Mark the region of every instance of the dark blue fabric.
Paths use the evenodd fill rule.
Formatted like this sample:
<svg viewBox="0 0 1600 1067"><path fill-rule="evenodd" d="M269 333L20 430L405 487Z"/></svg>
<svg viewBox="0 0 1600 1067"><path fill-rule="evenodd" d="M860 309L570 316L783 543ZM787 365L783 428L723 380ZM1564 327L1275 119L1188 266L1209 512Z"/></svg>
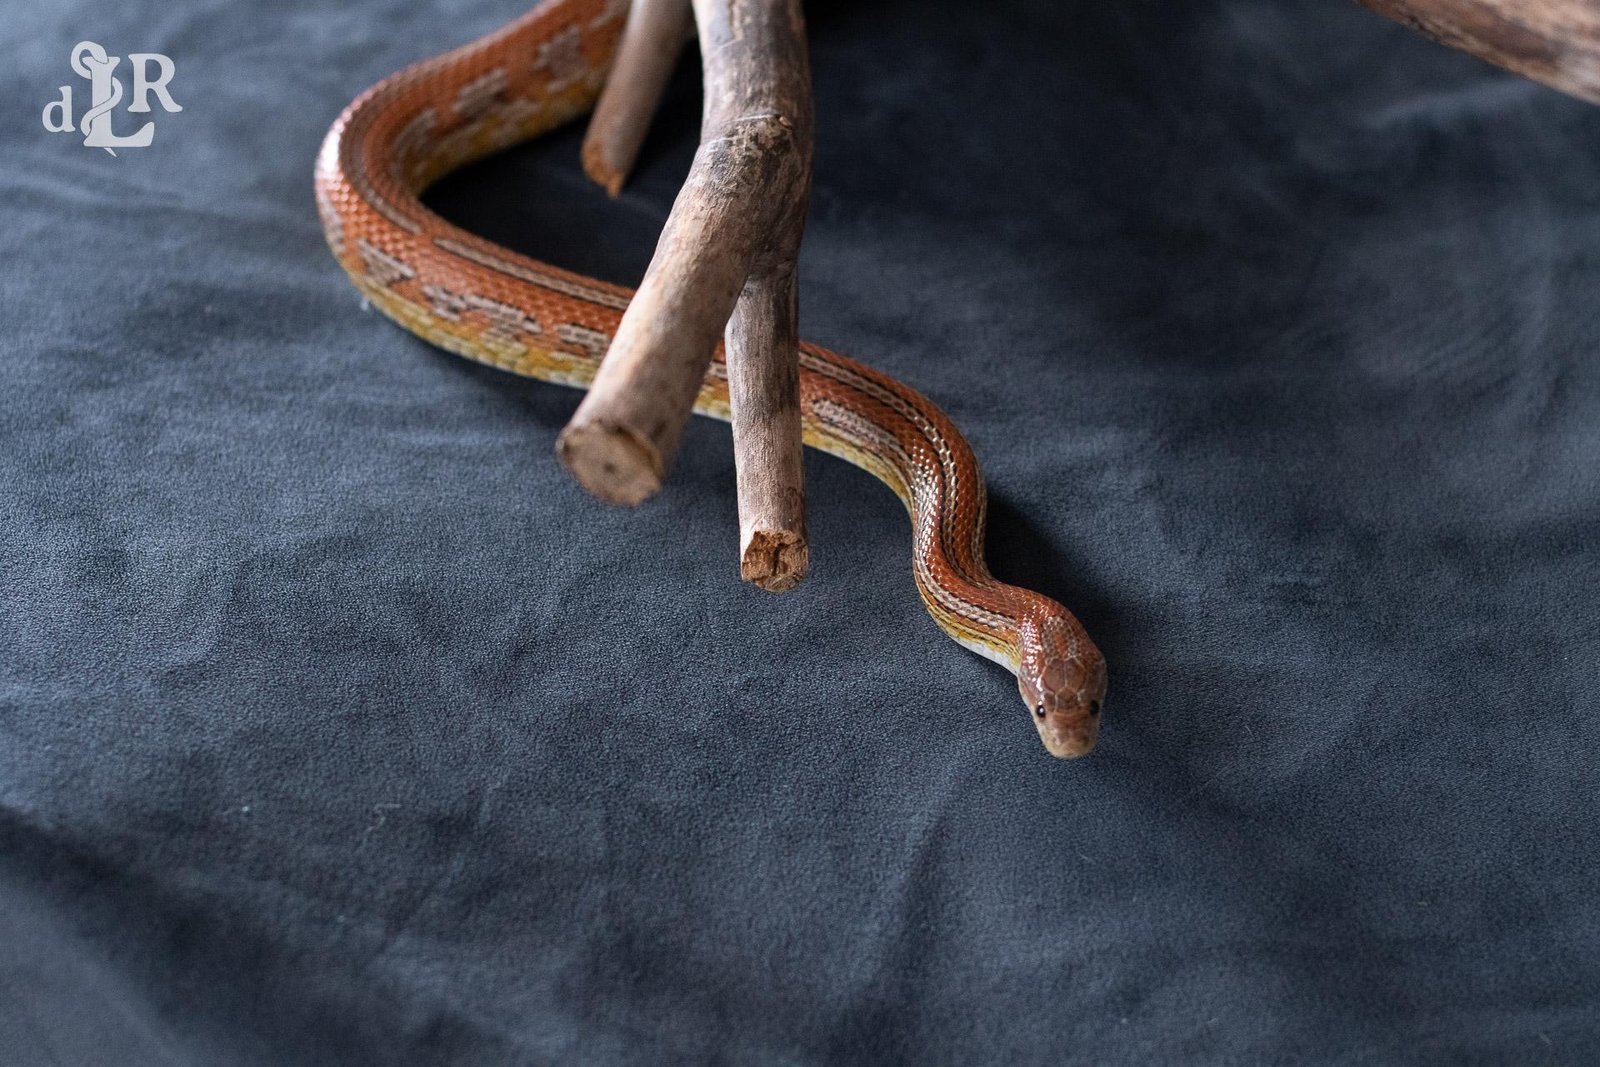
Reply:
<svg viewBox="0 0 1600 1067"><path fill-rule="evenodd" d="M812 6L819 145L803 280L804 333L902 377L947 407L990 476L994 569L1072 605L1107 653L1112 680L1100 750L1077 764L1045 756L1006 672L955 647L932 626L913 592L901 506L868 476L824 456L808 462L814 572L781 599L740 586L727 428L696 424L665 492L636 513L596 505L557 468L551 444L578 397L437 353L362 307L323 245L309 188L313 152L339 108L382 75L514 16L499 0L213 3L7 0L0 139L0 1064L1077 1063L1595 1064L1600 1061L1600 548L1600 111L1473 62L1345 3L1232 0L974 4L905 0ZM526 252L625 283L639 277L695 143L695 80L683 72L635 183L613 204L579 178L576 130L477 166L433 194L445 215ZM155 144L111 158L39 122L78 40L174 57L179 115L158 114Z"/></svg>

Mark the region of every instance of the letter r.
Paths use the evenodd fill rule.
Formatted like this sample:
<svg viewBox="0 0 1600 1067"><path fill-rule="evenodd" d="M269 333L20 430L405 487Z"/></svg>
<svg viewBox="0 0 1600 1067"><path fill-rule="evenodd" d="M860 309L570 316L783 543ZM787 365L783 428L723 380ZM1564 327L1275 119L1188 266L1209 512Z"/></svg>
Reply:
<svg viewBox="0 0 1600 1067"><path fill-rule="evenodd" d="M131 112L149 112L151 108L147 96L152 90L157 95L164 109L169 112L177 112L183 109L169 94L167 86L175 73L174 62L164 54L141 53L130 53L128 57L134 76L133 101L127 110ZM159 68L159 78L149 79L147 65L152 62Z"/></svg>

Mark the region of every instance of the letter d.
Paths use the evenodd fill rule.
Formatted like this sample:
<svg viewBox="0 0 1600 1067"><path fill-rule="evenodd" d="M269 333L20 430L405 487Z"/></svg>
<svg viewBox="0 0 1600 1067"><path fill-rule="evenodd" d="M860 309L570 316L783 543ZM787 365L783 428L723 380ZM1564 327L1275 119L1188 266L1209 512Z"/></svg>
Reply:
<svg viewBox="0 0 1600 1067"><path fill-rule="evenodd" d="M72 115L72 90L70 86L60 86L61 97L48 103L42 112L42 120L45 129L50 132L72 132L75 128ZM51 114L55 109L59 116L58 122L52 122Z"/></svg>

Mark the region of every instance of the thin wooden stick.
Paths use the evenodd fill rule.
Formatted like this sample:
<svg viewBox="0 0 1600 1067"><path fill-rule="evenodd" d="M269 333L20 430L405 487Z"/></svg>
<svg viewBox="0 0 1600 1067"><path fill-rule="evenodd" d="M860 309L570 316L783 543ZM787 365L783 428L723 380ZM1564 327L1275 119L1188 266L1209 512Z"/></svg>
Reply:
<svg viewBox="0 0 1600 1067"><path fill-rule="evenodd" d="M693 23L690 0L633 0L616 56L587 129L581 153L584 172L615 198L632 169L672 73L690 35Z"/></svg>
<svg viewBox="0 0 1600 1067"><path fill-rule="evenodd" d="M806 557L800 448L793 274L809 187L812 120L804 25L798 0L695 0L706 87L701 147L662 233L654 258L588 393L558 442L558 455L584 486L611 503L636 504L658 490L724 326L730 326L730 389L736 392L735 439L740 482L742 549L753 549L748 575L768 588L788 588L804 573Z"/></svg>
<svg viewBox="0 0 1600 1067"><path fill-rule="evenodd" d="M1360 0L1363 4L1441 42L1590 102L1600 103L1600 8L1590 0Z"/></svg>
<svg viewBox="0 0 1600 1067"><path fill-rule="evenodd" d="M805 577L809 559L803 486L803 451L798 378L797 279L792 261L776 271L749 278L726 331L740 523L740 577L772 592L792 589Z"/></svg>
<svg viewBox="0 0 1600 1067"><path fill-rule="evenodd" d="M726 330L725 347L731 399L740 535L741 578L775 593L791 589L804 578L810 561L805 518L802 429L799 396L797 260L804 229L811 175L813 118L805 30L798 0L767 0L759 14L752 12L752 0L694 0L705 48L729 54L734 77L726 88L733 106L754 114L765 106L786 121L792 147L767 245L760 250ZM764 32L770 47L751 49L746 40L764 33L749 22L762 16L770 22ZM751 69L750 58L762 56L767 69Z"/></svg>

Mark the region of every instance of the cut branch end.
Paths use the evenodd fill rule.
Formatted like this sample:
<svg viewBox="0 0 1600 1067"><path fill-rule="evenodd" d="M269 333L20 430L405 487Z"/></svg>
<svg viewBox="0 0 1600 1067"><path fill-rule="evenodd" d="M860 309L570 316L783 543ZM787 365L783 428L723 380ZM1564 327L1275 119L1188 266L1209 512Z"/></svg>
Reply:
<svg viewBox="0 0 1600 1067"><path fill-rule="evenodd" d="M741 579L771 592L783 592L795 588L805 576L809 563L809 550L804 539L786 531L756 530L747 535L741 554Z"/></svg>
<svg viewBox="0 0 1600 1067"><path fill-rule="evenodd" d="M629 427L601 421L570 424L558 438L556 449L559 459L586 490L607 503L636 507L659 490L664 474L662 457L650 442L639 437Z"/></svg>
<svg viewBox="0 0 1600 1067"><path fill-rule="evenodd" d="M618 196L627 176L625 172L613 166L608 157L607 147L601 142L586 138L581 151L581 164L586 176L605 190L608 196L614 198Z"/></svg>

